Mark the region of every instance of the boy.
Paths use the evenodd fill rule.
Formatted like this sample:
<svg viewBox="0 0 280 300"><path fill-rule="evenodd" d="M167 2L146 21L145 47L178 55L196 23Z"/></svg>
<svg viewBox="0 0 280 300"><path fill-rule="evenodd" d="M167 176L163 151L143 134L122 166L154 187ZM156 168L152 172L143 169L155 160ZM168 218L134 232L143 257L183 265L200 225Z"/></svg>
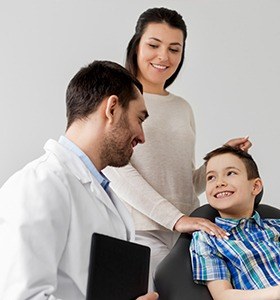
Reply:
<svg viewBox="0 0 280 300"><path fill-rule="evenodd" d="M234 299L245 300L280 299L280 245L279 241L280 233L280 219L261 219L259 214L253 210L255 197L262 191L262 184L256 163L249 154L241 150L227 146L223 146L207 154L205 158L206 172L206 194L209 204L218 211L221 217L216 218L215 222L228 232L228 238L220 239L200 231L194 233L190 248L193 268L193 278L198 283L206 284L213 298L230 300Z"/></svg>

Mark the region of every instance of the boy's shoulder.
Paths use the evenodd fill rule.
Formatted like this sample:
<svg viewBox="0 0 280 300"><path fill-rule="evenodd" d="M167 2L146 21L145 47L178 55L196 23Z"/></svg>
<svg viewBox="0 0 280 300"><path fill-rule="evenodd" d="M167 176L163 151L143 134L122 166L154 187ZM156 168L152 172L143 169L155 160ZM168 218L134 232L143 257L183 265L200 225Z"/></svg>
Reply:
<svg viewBox="0 0 280 300"><path fill-rule="evenodd" d="M275 224L280 225L280 219L265 218L264 217L263 221L270 224Z"/></svg>
<svg viewBox="0 0 280 300"><path fill-rule="evenodd" d="M193 248L200 247L204 244L205 245L212 245L213 243L213 236L204 231L198 230L200 231L195 231L192 235L191 247Z"/></svg>
<svg viewBox="0 0 280 300"><path fill-rule="evenodd" d="M263 223L265 228L275 230L280 233L280 219L279 219L265 218L267 219L262 219Z"/></svg>

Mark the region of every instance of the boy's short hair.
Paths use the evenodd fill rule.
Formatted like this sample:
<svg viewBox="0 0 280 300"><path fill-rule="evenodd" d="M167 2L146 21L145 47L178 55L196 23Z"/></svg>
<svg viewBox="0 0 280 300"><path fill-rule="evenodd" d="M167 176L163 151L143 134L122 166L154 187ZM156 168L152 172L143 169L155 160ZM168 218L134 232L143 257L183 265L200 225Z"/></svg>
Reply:
<svg viewBox="0 0 280 300"><path fill-rule="evenodd" d="M248 180L254 179L256 178L260 178L260 177L257 165L251 155L244 151L238 148L233 147L226 145L223 146L218 148L208 153L204 158L205 162L205 166L207 166L209 160L214 157L219 155L226 154L228 153L236 156L241 159L241 160L244 164L247 172L247 176Z"/></svg>

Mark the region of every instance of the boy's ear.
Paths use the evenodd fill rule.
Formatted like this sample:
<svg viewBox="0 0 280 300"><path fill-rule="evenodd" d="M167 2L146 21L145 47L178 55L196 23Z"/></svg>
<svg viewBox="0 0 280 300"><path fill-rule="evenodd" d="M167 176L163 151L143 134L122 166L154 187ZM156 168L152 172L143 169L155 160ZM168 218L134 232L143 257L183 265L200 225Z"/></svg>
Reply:
<svg viewBox="0 0 280 300"><path fill-rule="evenodd" d="M105 113L106 117L109 121L111 124L114 120L116 115L116 111L119 106L119 101L117 96L115 95L111 95L107 100L105 109Z"/></svg>
<svg viewBox="0 0 280 300"><path fill-rule="evenodd" d="M255 178L257 179L254 179L253 191L252 192L254 196L255 194L255 196L259 194L262 191L263 187L262 180L260 178Z"/></svg>

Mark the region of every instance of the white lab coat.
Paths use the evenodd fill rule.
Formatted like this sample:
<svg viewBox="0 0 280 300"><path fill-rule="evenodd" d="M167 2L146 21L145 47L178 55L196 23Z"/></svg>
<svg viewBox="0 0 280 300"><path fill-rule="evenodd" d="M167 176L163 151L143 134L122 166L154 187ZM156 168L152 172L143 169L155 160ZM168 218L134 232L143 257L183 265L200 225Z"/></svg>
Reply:
<svg viewBox="0 0 280 300"><path fill-rule="evenodd" d="M134 240L134 229L132 220L125 207L110 189L111 199L83 163L76 155L55 141L49 140L45 146L46 153L41 157L30 163L10 178L0 190L0 300L7 300L52 300L56 299L71 300L84 300L86 292L91 236L94 231L127 240Z"/></svg>

